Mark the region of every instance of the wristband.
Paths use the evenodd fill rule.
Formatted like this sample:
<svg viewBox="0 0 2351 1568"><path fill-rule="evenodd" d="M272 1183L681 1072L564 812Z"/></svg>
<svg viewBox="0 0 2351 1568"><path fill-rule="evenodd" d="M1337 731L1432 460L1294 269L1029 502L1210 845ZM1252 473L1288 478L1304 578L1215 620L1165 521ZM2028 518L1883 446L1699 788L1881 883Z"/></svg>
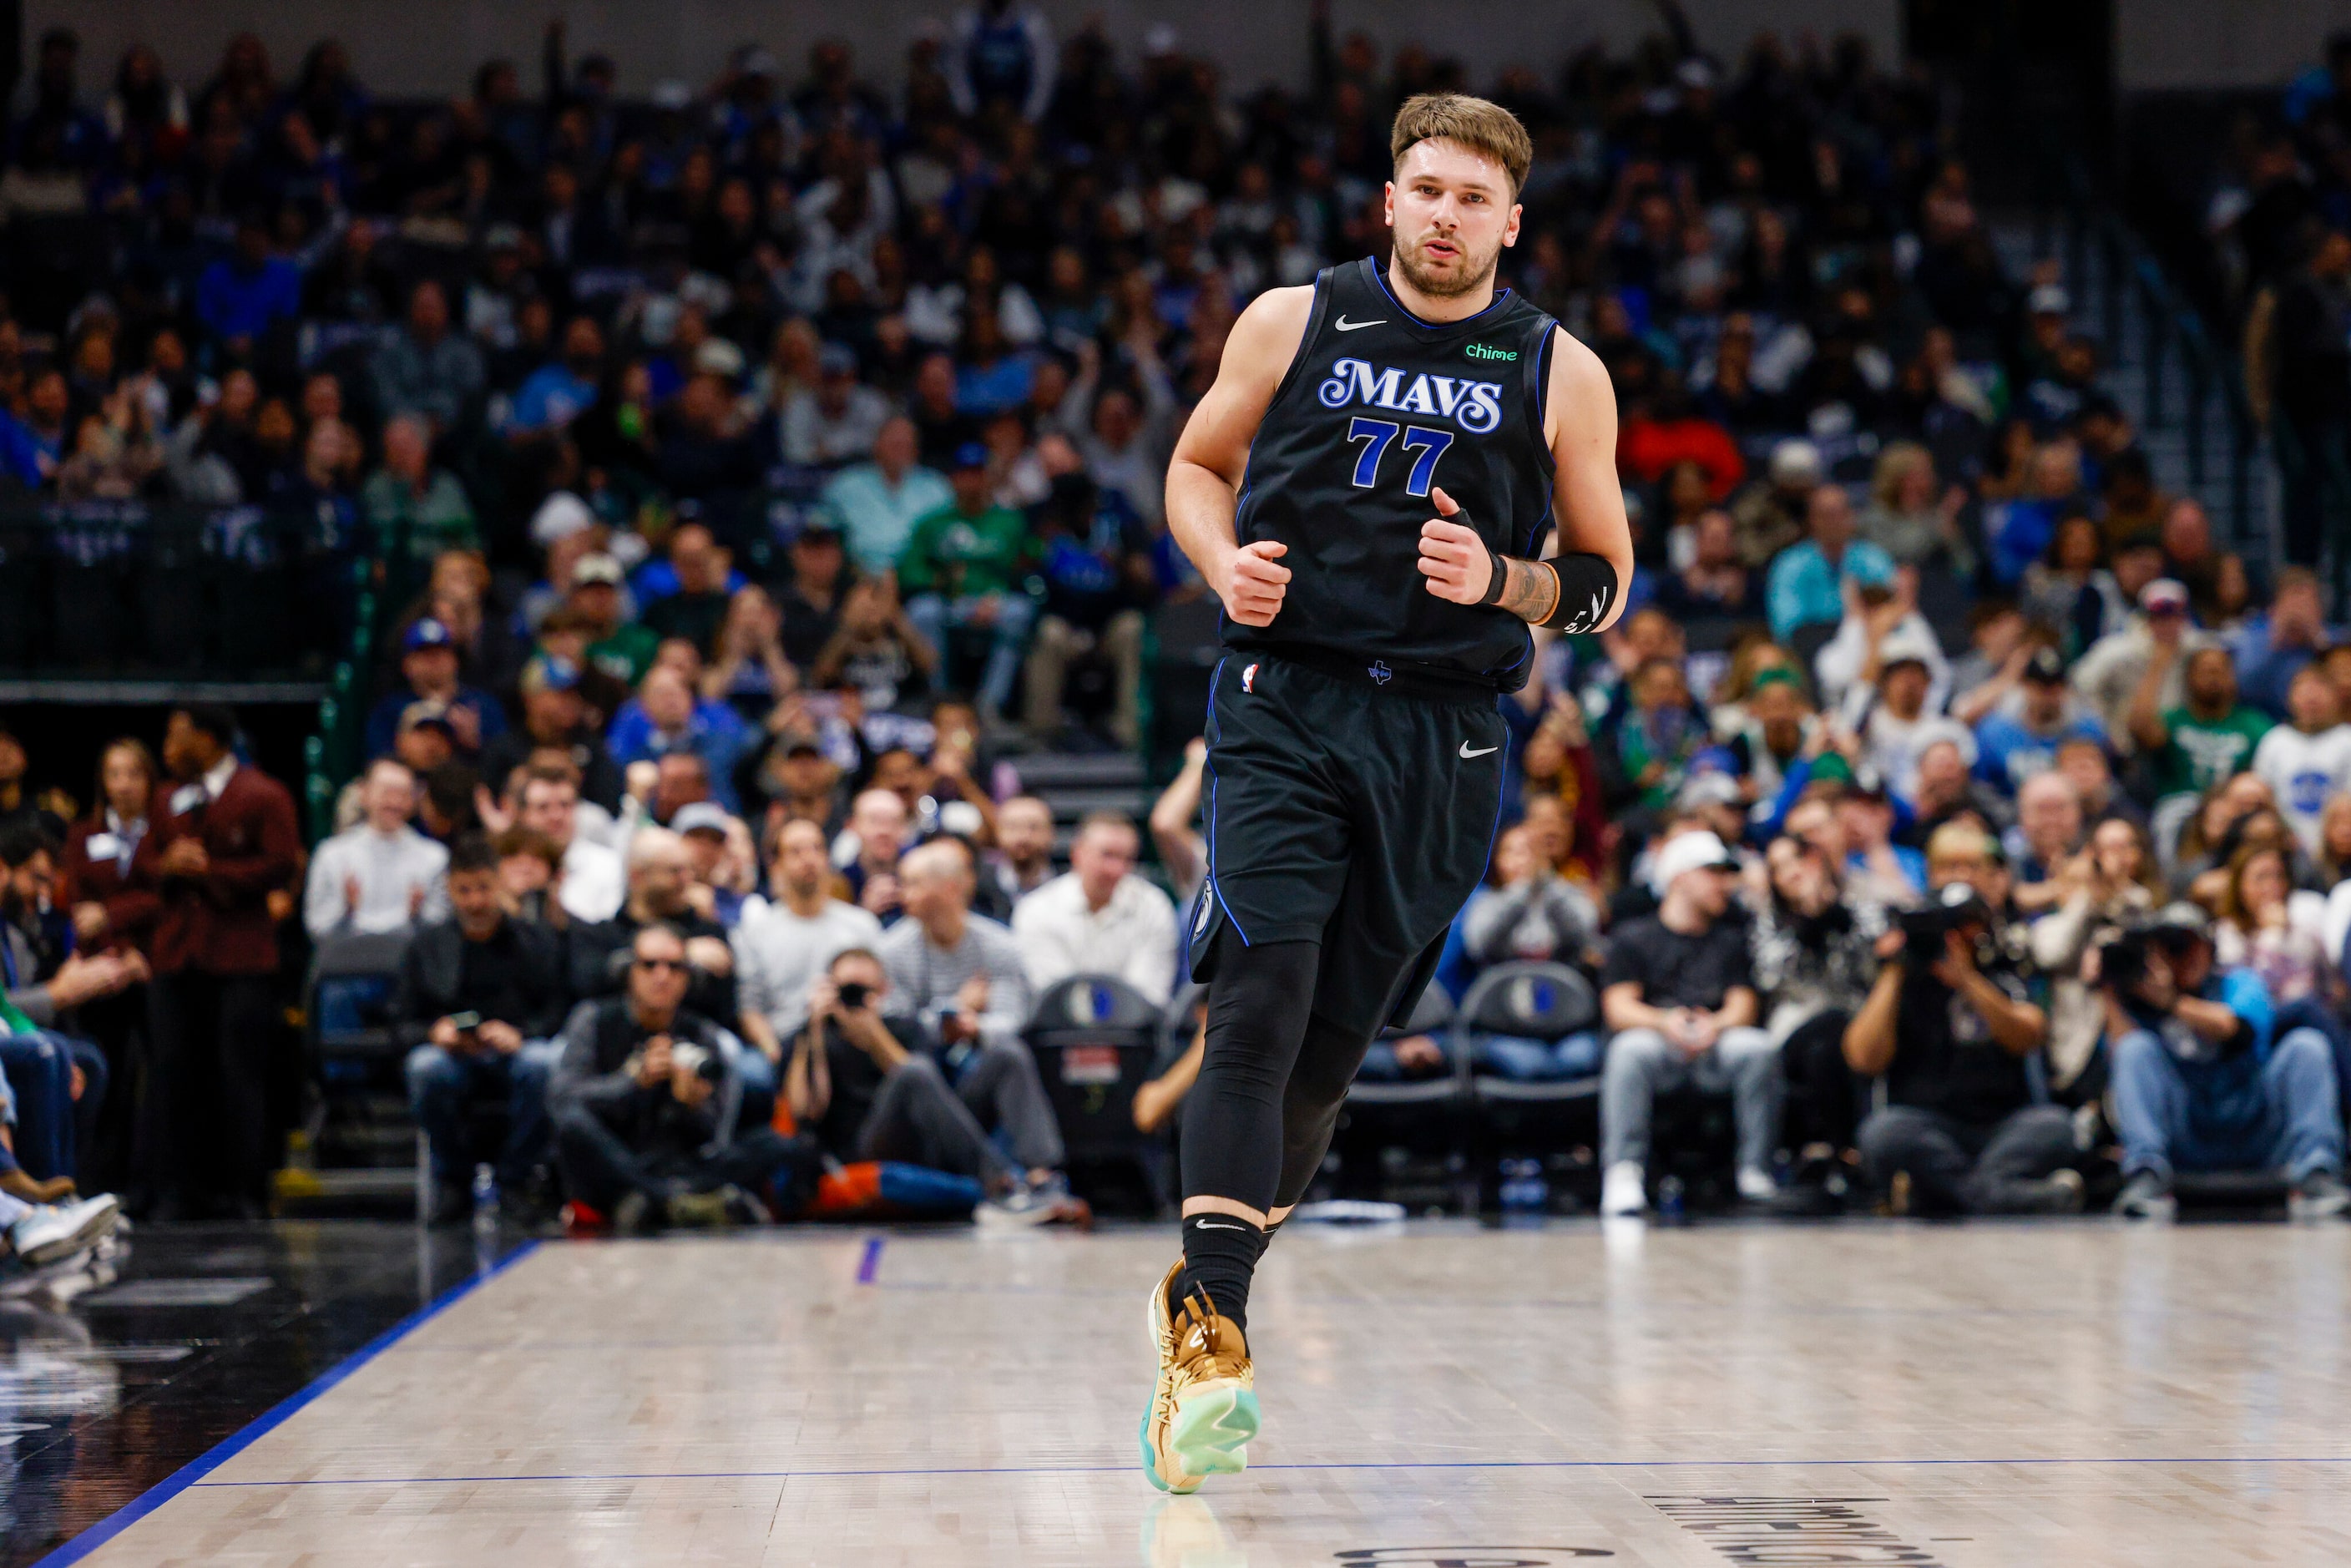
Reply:
<svg viewBox="0 0 2351 1568"><path fill-rule="evenodd" d="M1618 586L1615 569L1605 558L1587 553L1562 555L1545 563L1552 568L1559 585L1559 599L1551 615L1539 623L1572 634L1594 632L1604 621L1616 597Z"/></svg>
<svg viewBox="0 0 2351 1568"><path fill-rule="evenodd" d="M1489 546L1489 584L1483 597L1478 601L1480 606L1493 606L1499 602L1507 586L1509 558L1492 550Z"/></svg>

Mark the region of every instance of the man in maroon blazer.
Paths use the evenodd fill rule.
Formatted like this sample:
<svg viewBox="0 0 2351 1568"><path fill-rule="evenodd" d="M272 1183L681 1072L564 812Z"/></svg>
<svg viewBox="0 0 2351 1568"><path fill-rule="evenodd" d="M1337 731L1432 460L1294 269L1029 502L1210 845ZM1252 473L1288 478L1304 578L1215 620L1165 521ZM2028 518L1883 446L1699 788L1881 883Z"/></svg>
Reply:
<svg viewBox="0 0 2351 1568"><path fill-rule="evenodd" d="M266 1213L266 1182L273 1162L267 1145L267 1072L276 1025L273 1016L278 949L269 895L295 881L301 853L294 802L282 785L238 761L232 748L236 721L225 706L196 703L172 713L162 747L170 780L162 793L155 824L138 852L162 898L152 933L152 1061L141 1113L142 1145L158 1185L152 1213L157 1218L183 1217L204 1202L203 1186L217 1186L234 1211L249 1218Z"/></svg>

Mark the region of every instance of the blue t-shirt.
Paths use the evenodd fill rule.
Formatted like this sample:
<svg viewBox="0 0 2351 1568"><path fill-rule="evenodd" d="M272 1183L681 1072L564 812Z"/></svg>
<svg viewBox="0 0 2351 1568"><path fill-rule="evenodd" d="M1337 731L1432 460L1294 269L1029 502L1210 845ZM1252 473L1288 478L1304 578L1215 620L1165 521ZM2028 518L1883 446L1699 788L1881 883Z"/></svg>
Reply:
<svg viewBox="0 0 2351 1568"><path fill-rule="evenodd" d="M2063 723L2053 735L2038 735L2014 716L1995 711L1978 725L1976 734L1979 754L1975 771L1980 779L2012 796L2030 777L2054 769L2057 748L2074 739L2087 739L2105 744L2107 737L2099 720L2085 713Z"/></svg>
<svg viewBox="0 0 2351 1568"><path fill-rule="evenodd" d="M595 402L597 390L594 384L572 374L565 365L556 361L535 371L519 388L515 401L513 421L516 427L528 431L564 426Z"/></svg>

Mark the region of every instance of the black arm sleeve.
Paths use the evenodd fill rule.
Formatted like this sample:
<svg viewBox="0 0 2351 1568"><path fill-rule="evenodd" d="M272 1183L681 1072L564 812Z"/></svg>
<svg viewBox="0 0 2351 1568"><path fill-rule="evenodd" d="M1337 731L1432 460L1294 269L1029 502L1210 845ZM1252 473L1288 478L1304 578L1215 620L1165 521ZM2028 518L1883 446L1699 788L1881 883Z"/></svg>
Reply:
<svg viewBox="0 0 2351 1568"><path fill-rule="evenodd" d="M1604 622L1619 591L1615 569L1605 558L1587 553L1561 555L1549 562L1557 575L1561 591L1558 604L1542 624L1572 634L1594 631Z"/></svg>

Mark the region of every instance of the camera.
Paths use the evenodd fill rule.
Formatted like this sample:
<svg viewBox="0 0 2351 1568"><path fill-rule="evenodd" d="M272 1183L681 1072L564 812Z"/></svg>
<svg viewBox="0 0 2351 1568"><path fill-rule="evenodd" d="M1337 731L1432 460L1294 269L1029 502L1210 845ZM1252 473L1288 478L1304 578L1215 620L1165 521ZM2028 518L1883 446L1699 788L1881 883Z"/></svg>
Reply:
<svg viewBox="0 0 2351 1568"><path fill-rule="evenodd" d="M1975 888L1964 883L1953 883L1935 892L1925 905L1900 913L1896 921L1906 938L1905 953L1928 964L1942 956L1946 933L1973 925L1988 928L1992 923L1991 911Z"/></svg>
<svg viewBox="0 0 2351 1568"><path fill-rule="evenodd" d="M2152 915L2138 916L2123 925L2099 946L2101 981L2130 1000L2147 976L2148 956L2158 951L2174 959L2199 941L2209 940L2210 924L2201 908L2184 903L2168 905Z"/></svg>
<svg viewBox="0 0 2351 1568"><path fill-rule="evenodd" d="M464 1035L477 1032L483 1020L478 1011L465 1011L451 1015L448 1021L460 1035Z"/></svg>
<svg viewBox="0 0 2351 1568"><path fill-rule="evenodd" d="M697 1044L681 1041L672 1044L671 1058L674 1069L682 1069L712 1082L717 1082L721 1072L720 1063L715 1053Z"/></svg>
<svg viewBox="0 0 2351 1568"><path fill-rule="evenodd" d="M871 997L871 988L865 982L842 982L836 988L841 1008L850 1010L861 1009L868 1006Z"/></svg>

